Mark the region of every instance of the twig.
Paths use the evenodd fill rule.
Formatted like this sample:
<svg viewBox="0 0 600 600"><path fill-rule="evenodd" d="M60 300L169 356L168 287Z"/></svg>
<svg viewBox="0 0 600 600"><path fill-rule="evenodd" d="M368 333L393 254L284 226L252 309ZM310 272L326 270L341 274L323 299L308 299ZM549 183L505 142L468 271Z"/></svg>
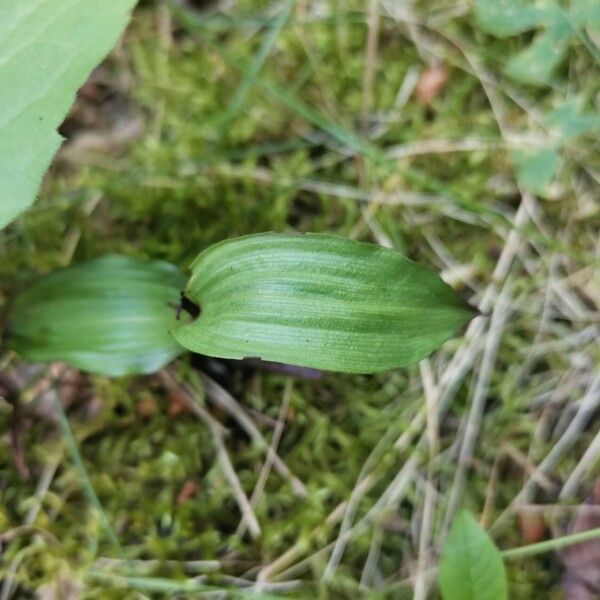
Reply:
<svg viewBox="0 0 600 600"><path fill-rule="evenodd" d="M261 529L248 498L241 485L223 441L224 428L199 402L194 390L189 385L178 385L169 372L164 370L159 375L168 387L182 392L183 398L192 412L206 424L211 434L217 455L217 459L220 465L224 475L231 487L236 501L244 519L247 523L251 536L256 539L261 535Z"/></svg>
<svg viewBox="0 0 600 600"><path fill-rule="evenodd" d="M425 574L429 566L429 550L433 525L433 519L435 507L434 462L439 450L437 413L435 403L438 394L435 385L429 359L424 359L419 365L426 403L427 419L427 435L429 450L429 457L426 482L418 550L417 572L414 589L414 600L426 600L428 589L428 581Z"/></svg>
<svg viewBox="0 0 600 600"><path fill-rule="evenodd" d="M494 309L484 349L481 366L476 383L459 457L458 465L450 495L442 529L445 534L448 530L461 501L462 493L466 480L466 474L472 458L480 427L495 362L500 342L508 316L507 310L498 303ZM510 296L511 285L507 281L499 297L507 298Z"/></svg>
<svg viewBox="0 0 600 600"><path fill-rule="evenodd" d="M259 500L264 490L273 462L273 457L277 456L276 451L282 436L284 427L285 420L288 410L293 390L293 379L288 378L285 387L277 421L273 434L272 440L263 465L259 474L256 485L250 498L250 502L251 506L255 507ZM244 518L237 529L236 536L243 536L248 524Z"/></svg>
<svg viewBox="0 0 600 600"><path fill-rule="evenodd" d="M597 460L600 455L600 431L598 431L589 446L580 460L569 476L562 489L559 495L559 499L565 499L574 496L577 489L581 483L582 479L586 476L592 466L596 464Z"/></svg>
<svg viewBox="0 0 600 600"><path fill-rule="evenodd" d="M377 569L384 532L383 527L376 525L373 530L371 542L368 555L361 576L359 586L367 591L372 587L372 583Z"/></svg>
<svg viewBox="0 0 600 600"><path fill-rule="evenodd" d="M342 552L348 542L355 536L365 531L372 524L383 517L395 505L400 501L408 486L412 481L416 473L419 462L418 458L416 453L407 460L381 496L364 517L338 538L342 545ZM282 570L283 562L276 561L269 567L276 567L268 574L275 580L288 577L292 573L296 573L308 563L333 549L333 543L328 545L289 569ZM338 564L330 562L332 566L331 572L324 575L322 580L326 580L326 576L331 577ZM336 515L338 522L341 515ZM290 555L285 559L289 561Z"/></svg>
<svg viewBox="0 0 600 600"><path fill-rule="evenodd" d="M302 497L306 497L307 493L305 486L290 470L286 464L268 443L258 428L252 420L246 413L233 396L207 375L203 373L201 375L207 397L219 407L233 417L247 434L255 445L266 452L266 455L277 472L288 481L296 494Z"/></svg>
<svg viewBox="0 0 600 600"><path fill-rule="evenodd" d="M581 401L578 410L567 428L551 450L538 466L538 471L548 476L555 466L577 441L593 415L600 405L600 374L595 377ZM513 510L517 506L523 502L528 502L535 489L536 481L534 477L529 477L518 494L495 522L491 529L499 527Z"/></svg>

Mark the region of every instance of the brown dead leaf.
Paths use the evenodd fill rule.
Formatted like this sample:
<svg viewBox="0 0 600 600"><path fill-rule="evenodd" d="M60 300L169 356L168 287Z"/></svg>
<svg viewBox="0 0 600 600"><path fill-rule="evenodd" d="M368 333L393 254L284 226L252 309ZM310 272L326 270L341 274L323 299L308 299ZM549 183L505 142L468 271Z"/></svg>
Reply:
<svg viewBox="0 0 600 600"><path fill-rule="evenodd" d="M428 105L442 92L448 80L448 72L445 66L441 65L434 65L424 70L418 80L415 91L416 100L421 104Z"/></svg>
<svg viewBox="0 0 600 600"><path fill-rule="evenodd" d="M136 408L139 415L144 418L148 418L156 414L158 407L156 400L152 396L148 395L142 398L137 404Z"/></svg>
<svg viewBox="0 0 600 600"><path fill-rule="evenodd" d="M518 514L519 526L524 544L530 544L537 543L545 538L546 530L546 525L544 517L541 513L528 511L523 511Z"/></svg>
<svg viewBox="0 0 600 600"><path fill-rule="evenodd" d="M182 398L180 393L176 390L170 390L168 395L169 397L168 415L172 417L176 417L190 412L189 406L186 401Z"/></svg>
<svg viewBox="0 0 600 600"><path fill-rule="evenodd" d="M198 484L192 480L186 480L181 489L178 495L177 500L177 504L181 505L187 502L198 492L199 488Z"/></svg>

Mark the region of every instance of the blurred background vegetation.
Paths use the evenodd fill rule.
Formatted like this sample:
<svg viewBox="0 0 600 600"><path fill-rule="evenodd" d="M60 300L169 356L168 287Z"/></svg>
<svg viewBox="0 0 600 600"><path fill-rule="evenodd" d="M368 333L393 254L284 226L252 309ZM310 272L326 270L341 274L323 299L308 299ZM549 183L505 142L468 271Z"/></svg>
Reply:
<svg viewBox="0 0 600 600"><path fill-rule="evenodd" d="M330 0L190 0L176 3L142 1L115 52L89 77L61 131L67 138L34 208L0 234L0 311L7 307L12 293L41 273L109 252L173 262L185 270L200 250L224 238L260 231L319 231L392 246L436 270L484 314L422 364L374 376L326 375L303 379L224 362L183 358L157 376L113 380L84 376L61 365L29 366L10 353L0 354L0 369L20 383L20 413L0 399L0 598L87 598L208 597L437 598L433 569L451 519L460 505L476 513L502 549L582 528L576 507L600 501L591 491L598 472L597 411L600 401L598 330L600 317L599 243L600 7L591 0L540 3L428 0L417 2ZM510 598L562 598L581 560L548 555L509 562ZM261 533L253 535L240 512L240 494L249 498ZM281 461L275 469L267 445L271 443Z"/></svg>

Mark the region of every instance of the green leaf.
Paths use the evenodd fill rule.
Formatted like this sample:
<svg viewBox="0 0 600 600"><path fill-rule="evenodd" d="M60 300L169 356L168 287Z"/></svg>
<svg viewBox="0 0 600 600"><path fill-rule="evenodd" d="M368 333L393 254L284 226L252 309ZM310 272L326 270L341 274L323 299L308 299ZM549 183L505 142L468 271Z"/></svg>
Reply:
<svg viewBox="0 0 600 600"><path fill-rule="evenodd" d="M179 292L185 283L185 278L174 266L163 262L145 262L123 256L109 255L49 274L17 296L9 314L8 341L12 348L31 361L65 361L82 370L113 376L156 371L183 352L170 333L170 329L176 324L175 308L179 302Z"/></svg>
<svg viewBox="0 0 600 600"><path fill-rule="evenodd" d="M77 90L84 82L89 73L108 52L127 23L135 0L3 0L0 4L0 132L0 229L5 226L32 203L37 193L41 180L61 142L61 138L56 130L67 113Z"/></svg>
<svg viewBox="0 0 600 600"><path fill-rule="evenodd" d="M506 73L515 80L524 83L539 85L549 85L554 71L564 55L570 31L569 27L557 26L541 33L536 36L531 45L511 58L506 65ZM560 21L563 26L564 21Z"/></svg>
<svg viewBox="0 0 600 600"><path fill-rule="evenodd" d="M522 186L531 192L538 195L543 196L547 195L549 186L557 173L560 162L560 155L553 149L545 149L541 150L518 150L513 152L512 156L515 166L517 179Z"/></svg>
<svg viewBox="0 0 600 600"><path fill-rule="evenodd" d="M463 511L455 520L443 549L438 572L439 585L443 600L504 600L508 598L506 577L504 564L500 553L488 535L469 512Z"/></svg>
<svg viewBox="0 0 600 600"><path fill-rule="evenodd" d="M569 13L574 23L577 25L595 30L600 32L600 3L596 0L572 0Z"/></svg>
<svg viewBox="0 0 600 600"><path fill-rule="evenodd" d="M475 6L475 15L478 23L482 30L499 37L506 37L518 34L536 27L540 25L544 19L545 11L519 0L477 0Z"/></svg>
<svg viewBox="0 0 600 600"><path fill-rule="evenodd" d="M330 235L310 234L301 235L268 233L248 236L222 242L202 252L192 266L193 272L185 294L201 308L201 314L195 321L176 327L174 334L179 343L190 350L212 356L240 359L251 357L328 370L363 373L380 371L413 363L426 356L465 323L474 314L435 273L392 250Z"/></svg>

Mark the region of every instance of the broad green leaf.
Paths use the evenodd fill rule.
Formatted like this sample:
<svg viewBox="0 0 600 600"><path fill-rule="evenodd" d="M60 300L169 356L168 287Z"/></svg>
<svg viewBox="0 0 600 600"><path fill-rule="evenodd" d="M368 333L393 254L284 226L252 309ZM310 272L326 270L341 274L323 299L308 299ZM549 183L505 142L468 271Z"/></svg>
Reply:
<svg viewBox="0 0 600 600"><path fill-rule="evenodd" d="M114 376L156 371L184 351L170 335L170 329L176 324L175 311L186 278L173 266L163 262L145 262L123 256L109 255L49 274L17 296L9 314L8 325L8 342L13 349L31 361L65 361L82 370Z"/></svg>
<svg viewBox="0 0 600 600"><path fill-rule="evenodd" d="M6 225L33 202L41 180L62 140L56 130L66 115L77 91L93 68L100 62L114 44L127 23L134 0L12 0L0 0L0 132L0 229Z"/></svg>
<svg viewBox="0 0 600 600"><path fill-rule="evenodd" d="M518 34L536 27L540 25L544 18L545 12L528 2L521 0L477 0L475 6L475 15L479 25L486 32L499 37L506 37Z"/></svg>
<svg viewBox="0 0 600 600"><path fill-rule="evenodd" d="M193 274L186 289L186 296L200 307L201 314L195 321L175 327L174 336L184 347L206 355L239 359L251 357L328 370L350 372L374 372L410 364L428 355L471 317L473 313L435 273L392 250L330 235L312 234L299 235L267 233L247 236L219 243L201 253L192 266Z"/></svg>
<svg viewBox="0 0 600 600"><path fill-rule="evenodd" d="M443 549L438 572L439 586L443 600L506 600L508 596L505 569L500 553L488 535L469 512L463 511L456 519Z"/></svg>
<svg viewBox="0 0 600 600"><path fill-rule="evenodd" d="M552 149L545 149L541 150L518 150L513 152L512 156L515 166L517 179L522 186L531 192L542 196L546 196L550 185L556 174L560 163L560 156L556 150Z"/></svg>

